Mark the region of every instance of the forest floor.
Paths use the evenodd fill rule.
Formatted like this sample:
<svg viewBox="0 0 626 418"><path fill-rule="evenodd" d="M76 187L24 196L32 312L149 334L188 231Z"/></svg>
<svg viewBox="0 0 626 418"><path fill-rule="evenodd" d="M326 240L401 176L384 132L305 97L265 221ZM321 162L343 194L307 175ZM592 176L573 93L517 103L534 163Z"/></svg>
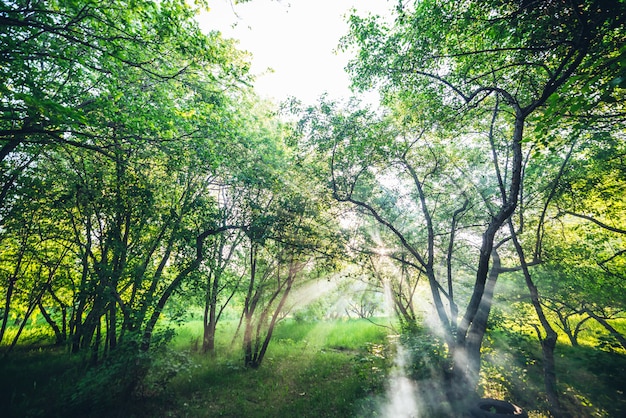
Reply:
<svg viewBox="0 0 626 418"><path fill-rule="evenodd" d="M227 331L218 336L220 342L214 357L199 353L200 329L198 323L189 323L178 329L177 336L152 359L150 371L131 396L125 396L119 389L128 373L128 364L112 364L95 372L87 370L83 361L58 348L21 347L0 361L0 402L9 417L231 417L356 417L415 416L432 418L450 416L435 392L442 388L435 372L440 353L436 341L424 336L402 341L392 336L389 329L364 320L340 320L315 322L286 322L278 327L264 363L256 370L244 368L237 349L232 349ZM559 385L564 408L571 417L611 417L626 416L626 354L587 346L574 347L563 345L556 348ZM537 341L528 335L498 330L491 332L484 349L480 396L507 400L521 406L534 418L549 417L543 395L540 348ZM409 366L399 372L398 359L402 354Z"/></svg>

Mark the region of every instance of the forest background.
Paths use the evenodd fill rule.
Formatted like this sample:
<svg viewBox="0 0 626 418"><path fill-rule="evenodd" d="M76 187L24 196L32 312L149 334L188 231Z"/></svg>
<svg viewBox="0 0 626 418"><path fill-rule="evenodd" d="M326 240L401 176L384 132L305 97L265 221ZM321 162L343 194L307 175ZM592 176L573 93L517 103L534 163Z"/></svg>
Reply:
<svg viewBox="0 0 626 418"><path fill-rule="evenodd" d="M290 100L279 105L258 98L250 71L250 56L216 31L200 31L196 17L208 4L179 1L113 1L107 8L89 0L1 2L0 11L0 292L0 343L4 402L14 416L100 415L179 416L192 403L194 416L245 415L384 415L384 396L399 368L415 383L406 402L422 416L462 416L479 395L517 402L537 416L618 416L624 412L624 391L626 231L625 170L626 4L617 0L424 1L395 3L392 20L351 15L339 48L354 57L347 66L356 96L342 101L322 96L315 104ZM276 398L276 390L242 397L250 402L231 412L221 401L261 381L268 385L281 375L285 396ZM359 91L380 94L376 107L358 100ZM345 389L337 400L320 401L334 390L325 380ZM338 339L322 324L331 324L354 338ZM407 357L403 368L392 361Z"/></svg>

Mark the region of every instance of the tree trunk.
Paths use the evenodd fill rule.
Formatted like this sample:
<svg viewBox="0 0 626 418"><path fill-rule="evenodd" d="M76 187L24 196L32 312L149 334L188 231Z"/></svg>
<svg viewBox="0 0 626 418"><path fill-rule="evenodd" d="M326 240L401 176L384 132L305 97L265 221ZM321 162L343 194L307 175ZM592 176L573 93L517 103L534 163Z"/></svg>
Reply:
<svg viewBox="0 0 626 418"><path fill-rule="evenodd" d="M153 331L164 308L166 303L185 277L199 266L200 260L196 259L188 267L181 271L164 291L159 300L143 332L141 348L142 351L148 351L151 343Z"/></svg>
<svg viewBox="0 0 626 418"><path fill-rule="evenodd" d="M213 356L215 353L215 336L217 321L217 298L219 290L219 285L222 271L220 267L215 267L208 276L209 280L207 284L205 301L204 318L203 322L204 326L202 353L209 353Z"/></svg>
<svg viewBox="0 0 626 418"><path fill-rule="evenodd" d="M544 330L547 332L546 337L541 340L541 344L543 357L543 366L546 392L552 415L555 418L563 417L558 394L557 383L555 359L554 354L557 338L557 334L552 328Z"/></svg>
<svg viewBox="0 0 626 418"><path fill-rule="evenodd" d="M103 309L102 297L97 296L99 293L95 291L96 299L92 307L88 312L83 323L80 325L80 331L77 335L78 341L78 351L89 347L93 341L94 335L97 331L97 329L100 325L101 318L104 314Z"/></svg>
<svg viewBox="0 0 626 418"><path fill-rule="evenodd" d="M61 334L63 337L63 341L67 340L67 305L61 300L58 297L53 290L51 286L48 286L47 290L50 295L53 299L59 306L61 310Z"/></svg>
<svg viewBox="0 0 626 418"><path fill-rule="evenodd" d="M108 319L107 336L108 345L108 349L113 350L117 347L117 336L116 331L117 333L116 325L117 319L116 304L114 300L109 301Z"/></svg>
<svg viewBox="0 0 626 418"><path fill-rule="evenodd" d="M256 359L256 367L259 367L264 357L268 347L273 334L277 319L283 308L292 287L293 282L296 277L290 277L288 280L288 285L284 291L280 301L274 312L265 337L263 343Z"/></svg>
<svg viewBox="0 0 626 418"><path fill-rule="evenodd" d="M91 363L92 365L96 365L98 363L99 359L99 353L101 341L101 321L99 320L96 326L95 333L96 334L94 343L92 346L91 351L92 349L91 356Z"/></svg>
<svg viewBox="0 0 626 418"><path fill-rule="evenodd" d="M546 335L542 338L541 332L537 326L537 333L541 343L543 358L544 380L546 393L550 406L550 412L554 418L560 418L563 416L557 389L556 369L555 365L554 352L558 335L551 326L544 313L540 300L538 290L533 281L528 266L524 252L519 242L512 220L509 219L509 228L513 242L517 252L528 289L531 297L531 301L537 315Z"/></svg>
<svg viewBox="0 0 626 418"><path fill-rule="evenodd" d="M55 335L55 345L60 345L64 342L66 337L57 324L48 313L40 300L38 306L41 313L45 320L49 324L53 331Z"/></svg>
<svg viewBox="0 0 626 418"><path fill-rule="evenodd" d="M87 214L85 224L85 234L86 240L81 255L81 276L78 294L72 305L77 307L72 313L70 324L70 334L72 343L71 352L74 354L79 352L81 348L81 340L84 334L84 327L83 316L86 309L88 296L89 297L87 284L89 279L89 255L91 251L92 244L91 240L92 232L92 224L89 216ZM75 239L80 242L78 238Z"/></svg>
<svg viewBox="0 0 626 418"><path fill-rule="evenodd" d="M198 268L204 259L204 242L207 237L213 235L223 232L227 230L239 228L238 226L223 226L218 228L204 231L196 237L196 252L195 257L186 268L181 271L163 292L156 305L153 312L144 329L141 347L141 351L148 351L150 346L154 329L162 311L165 305L173 293L187 276Z"/></svg>
<svg viewBox="0 0 626 418"><path fill-rule="evenodd" d="M21 322L17 332L12 341L5 355L6 357L12 352L15 347L28 320L34 311L38 301L29 306L25 315Z"/></svg>
<svg viewBox="0 0 626 418"><path fill-rule="evenodd" d="M481 358L481 348L484 336L486 332L488 319L492 305L495 286L500 272L501 265L499 256L496 250L492 250L492 259L493 261L480 305L475 317L469 329L465 347L465 351L467 358L467 363L465 367L465 377L470 387L474 387L478 384ZM459 367L459 365L455 365L455 369Z"/></svg>
<svg viewBox="0 0 626 418"><path fill-rule="evenodd" d="M244 335L243 339L244 359L244 363L245 367L256 368L254 364L253 357L253 350L252 331L253 327L251 315L246 314L244 320Z"/></svg>
<svg viewBox="0 0 626 418"><path fill-rule="evenodd" d="M4 307L1 326L0 327L0 343L2 342L4 337L8 321L11 301L15 285L16 278L12 277L9 279L9 283L7 288Z"/></svg>
<svg viewBox="0 0 626 418"><path fill-rule="evenodd" d="M489 264L494 244L495 236L498 231L514 212L517 207L521 186L523 157L522 152L522 144L525 116L520 109L516 109L516 116L511 144L513 156L508 194L502 196L503 201L497 214L493 216L482 238L475 283L473 292L457 331L457 345L464 346L468 330L479 309L485 289L489 271Z"/></svg>
<svg viewBox="0 0 626 418"><path fill-rule="evenodd" d="M216 321L217 316L216 313L216 302L215 298L211 297L210 300L205 307L204 314L204 326L203 341L202 352L211 354L213 356L215 353L215 343Z"/></svg>

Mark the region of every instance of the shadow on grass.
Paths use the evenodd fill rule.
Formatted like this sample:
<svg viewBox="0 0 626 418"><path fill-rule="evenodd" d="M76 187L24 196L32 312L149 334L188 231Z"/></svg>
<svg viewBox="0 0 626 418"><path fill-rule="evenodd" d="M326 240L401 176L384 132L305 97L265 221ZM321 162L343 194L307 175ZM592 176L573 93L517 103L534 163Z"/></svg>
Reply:
<svg viewBox="0 0 626 418"><path fill-rule="evenodd" d="M626 416L626 399L623 394L626 389L626 354L588 346L573 347L565 344L558 344L555 351L558 386L563 410L569 417L615 417ZM483 348L483 363L481 371L481 385L484 396L513 401L536 417L547 417L548 405L545 399L541 351L539 343L533 336L499 329L491 332Z"/></svg>

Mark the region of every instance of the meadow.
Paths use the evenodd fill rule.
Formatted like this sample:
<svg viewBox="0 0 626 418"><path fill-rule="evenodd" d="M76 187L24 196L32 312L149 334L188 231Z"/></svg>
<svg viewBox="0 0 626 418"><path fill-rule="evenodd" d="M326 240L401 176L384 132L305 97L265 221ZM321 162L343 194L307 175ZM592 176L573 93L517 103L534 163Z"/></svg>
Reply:
<svg viewBox="0 0 626 418"><path fill-rule="evenodd" d="M437 369L445 363L443 345L423 330L418 330L411 336L400 337L388 327L362 319L339 319L320 321L285 320L278 326L264 363L257 369L244 369L239 346L231 341L236 322L225 322L219 331L215 356L200 353L201 322L190 321L177 328L174 338L152 353L149 372L131 395L119 390L133 365L115 363L89 370L86 360L67 354L67 350L59 347L21 345L0 363L0 400L8 417L269 417L390 417L390 411L402 411L403 405L390 405L390 402L412 403L420 417L450 417L435 394L440 386ZM617 417L626 414L626 403L623 398L626 357L624 353L592 347L590 338L576 348L560 343L558 369L562 403L571 417ZM491 331L484 348L484 364L479 395L509 400L524 408L532 418L548 417L546 404L542 400L541 355L537 340L520 328L502 327ZM399 342L407 355L406 367L400 372L412 382L413 399L391 396L399 390L393 379L398 376L397 349Z"/></svg>

